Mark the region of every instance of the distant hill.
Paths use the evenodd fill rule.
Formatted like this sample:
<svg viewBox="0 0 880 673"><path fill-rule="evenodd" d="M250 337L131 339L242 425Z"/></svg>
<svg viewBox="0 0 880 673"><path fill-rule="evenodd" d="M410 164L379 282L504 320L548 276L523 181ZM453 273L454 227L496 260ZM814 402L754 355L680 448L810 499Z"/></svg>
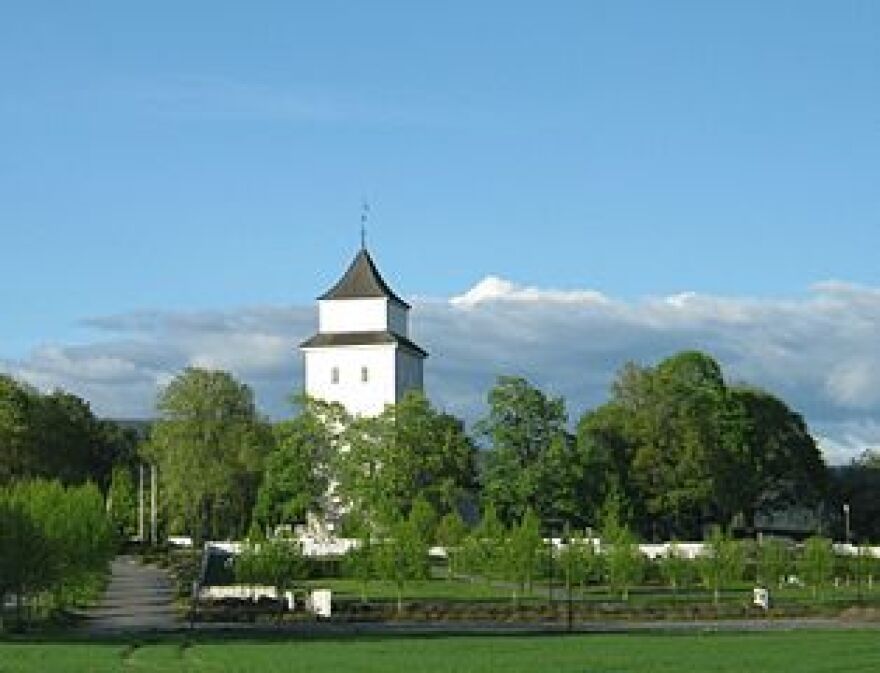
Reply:
<svg viewBox="0 0 880 673"><path fill-rule="evenodd" d="M107 420L117 424L124 429L133 431L137 434L139 438L143 439L149 436L152 426L155 422L155 419L122 419L108 418Z"/></svg>

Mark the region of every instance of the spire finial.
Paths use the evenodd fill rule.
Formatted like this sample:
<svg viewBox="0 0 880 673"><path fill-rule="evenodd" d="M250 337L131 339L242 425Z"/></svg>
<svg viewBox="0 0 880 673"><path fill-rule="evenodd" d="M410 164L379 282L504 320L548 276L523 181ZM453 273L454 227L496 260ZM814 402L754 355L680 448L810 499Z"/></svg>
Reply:
<svg viewBox="0 0 880 673"><path fill-rule="evenodd" d="M365 200L363 200L362 204L360 220L361 230L361 249L366 249L366 225L370 210L369 203Z"/></svg>

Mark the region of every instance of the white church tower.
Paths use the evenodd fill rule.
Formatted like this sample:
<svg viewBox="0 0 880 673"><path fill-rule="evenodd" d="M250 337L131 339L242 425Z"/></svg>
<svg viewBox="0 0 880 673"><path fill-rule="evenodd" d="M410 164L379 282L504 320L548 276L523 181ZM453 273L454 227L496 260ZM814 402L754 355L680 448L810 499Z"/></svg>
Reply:
<svg viewBox="0 0 880 673"><path fill-rule="evenodd" d="M341 279L328 291L318 298L318 333L300 345L305 361L305 393L311 397L341 403L351 415L371 416L381 413L386 405L398 403L409 390L423 390L423 361L428 353L408 338L410 306L393 292L383 280L366 248L362 247Z"/></svg>

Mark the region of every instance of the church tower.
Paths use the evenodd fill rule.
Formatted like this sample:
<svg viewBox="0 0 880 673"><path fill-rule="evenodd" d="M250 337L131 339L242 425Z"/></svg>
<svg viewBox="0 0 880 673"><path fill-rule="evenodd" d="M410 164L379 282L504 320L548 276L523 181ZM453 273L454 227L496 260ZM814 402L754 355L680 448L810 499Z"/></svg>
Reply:
<svg viewBox="0 0 880 673"><path fill-rule="evenodd" d="M428 353L408 338L410 306L393 292L382 278L366 248L362 247L341 279L329 290L318 298L318 333L300 345L305 361L305 393L311 397L342 404L350 414L364 416L379 415L386 405L398 403L408 390L423 390L423 361Z"/></svg>

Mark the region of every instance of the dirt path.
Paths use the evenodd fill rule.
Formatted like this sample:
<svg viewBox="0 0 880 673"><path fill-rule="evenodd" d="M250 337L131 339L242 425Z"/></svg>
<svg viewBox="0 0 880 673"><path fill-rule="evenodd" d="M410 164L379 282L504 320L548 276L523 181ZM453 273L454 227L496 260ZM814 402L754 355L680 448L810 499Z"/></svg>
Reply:
<svg viewBox="0 0 880 673"><path fill-rule="evenodd" d="M166 571L155 567L142 565L135 557L121 556L112 561L110 582L102 599L94 608L88 610L82 628L89 633L134 632L177 629L181 626L174 605L174 586L171 578Z"/></svg>

